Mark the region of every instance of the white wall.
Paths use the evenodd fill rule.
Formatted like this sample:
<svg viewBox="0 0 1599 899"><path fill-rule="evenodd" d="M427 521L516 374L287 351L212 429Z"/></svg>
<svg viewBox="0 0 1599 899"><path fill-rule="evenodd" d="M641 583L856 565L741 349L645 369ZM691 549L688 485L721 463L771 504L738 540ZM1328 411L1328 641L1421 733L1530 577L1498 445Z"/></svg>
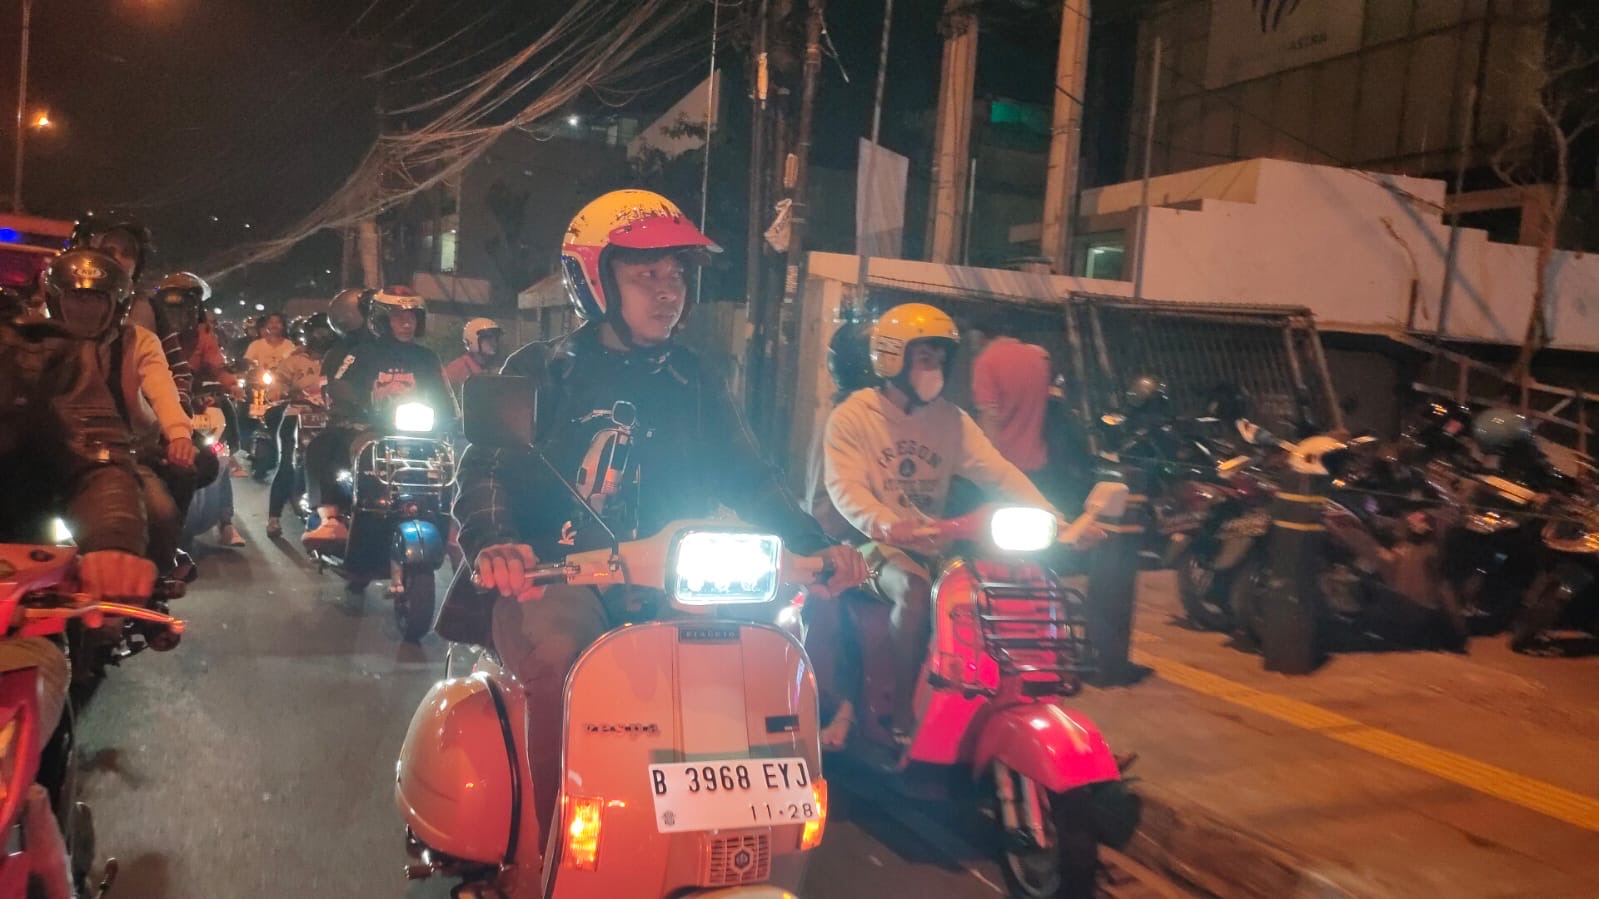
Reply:
<svg viewBox="0 0 1599 899"><path fill-rule="evenodd" d="M1446 187L1441 181L1400 177L1273 160L1255 161L1154 179L1152 194L1164 202L1201 202L1198 210L1154 208L1149 223L1145 295L1154 299L1308 306L1323 329L1365 331L1405 328L1413 273L1420 284L1414 330L1430 333L1437 325L1449 234L1441 213ZM1446 336L1471 341L1517 344L1526 328L1537 248L1490 243L1482 230L1462 229L1455 288L1448 314ZM1599 351L1599 256L1557 251L1551 262L1548 304L1554 347ZM1138 184L1103 189L1094 198L1096 213L1116 212L1137 205Z"/></svg>

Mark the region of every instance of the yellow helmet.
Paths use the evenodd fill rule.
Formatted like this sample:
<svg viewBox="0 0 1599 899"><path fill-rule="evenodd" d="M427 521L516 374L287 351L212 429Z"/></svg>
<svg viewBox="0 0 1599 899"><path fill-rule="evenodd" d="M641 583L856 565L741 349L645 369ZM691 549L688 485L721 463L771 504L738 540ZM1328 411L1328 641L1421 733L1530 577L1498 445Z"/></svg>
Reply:
<svg viewBox="0 0 1599 899"><path fill-rule="evenodd" d="M930 305L919 303L910 303L893 307L883 314L871 331L870 354L873 371L880 377L887 379L898 377L904 369L904 358L908 345L917 340L937 340L949 342L951 354L959 340L959 333L954 321L948 314Z"/></svg>
<svg viewBox="0 0 1599 899"><path fill-rule="evenodd" d="M610 192L591 201L572 220L566 233L561 252L564 283L576 311L584 320L604 319L610 307L605 283L609 280L602 267L606 251L612 247L642 250L684 248L719 253L722 249L708 238L668 198L649 191L631 189Z"/></svg>

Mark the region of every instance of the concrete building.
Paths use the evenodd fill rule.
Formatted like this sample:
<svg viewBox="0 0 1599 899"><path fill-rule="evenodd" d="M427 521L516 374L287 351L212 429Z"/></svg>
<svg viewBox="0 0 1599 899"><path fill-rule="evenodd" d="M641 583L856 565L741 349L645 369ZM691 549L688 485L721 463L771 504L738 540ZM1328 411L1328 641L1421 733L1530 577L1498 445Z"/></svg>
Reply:
<svg viewBox="0 0 1599 899"><path fill-rule="evenodd" d="M1324 0L1315 4L1258 0L1161 0L1144 13L1138 32L1135 98L1127 130L1127 181L1141 176L1155 42L1162 44L1158 110L1154 120L1151 171L1157 175L1264 157L1449 180L1465 165L1465 191L1445 202L1465 214L1465 224L1490 231L1497 240L1538 243L1543 191L1505 184L1490 162L1527 125L1537 106L1545 53L1594 52L1594 36L1572 26L1574 15L1593 12L1592 4L1565 0ZM1592 248L1599 240L1599 229L1579 222L1562 225L1561 245ZM1585 191L1594 187L1592 164L1577 172L1573 185ZM1579 217L1592 204L1585 195L1574 199L1570 214Z"/></svg>

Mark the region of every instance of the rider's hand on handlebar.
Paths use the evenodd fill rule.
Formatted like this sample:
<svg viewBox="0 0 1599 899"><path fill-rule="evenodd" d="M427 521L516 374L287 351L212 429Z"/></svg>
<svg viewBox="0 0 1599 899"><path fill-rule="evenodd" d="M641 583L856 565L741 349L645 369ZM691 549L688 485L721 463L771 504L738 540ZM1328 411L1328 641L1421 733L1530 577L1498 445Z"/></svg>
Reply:
<svg viewBox="0 0 1599 899"><path fill-rule="evenodd" d="M935 552L941 547L936 529L930 522L920 519L901 519L891 524L882 535L882 542L901 549L925 552Z"/></svg>
<svg viewBox="0 0 1599 899"><path fill-rule="evenodd" d="M79 577L83 591L97 600L142 603L151 597L157 576L156 564L147 559L121 551L106 550L84 554L79 560Z"/></svg>
<svg viewBox="0 0 1599 899"><path fill-rule="evenodd" d="M845 545L830 546L817 554L831 566L833 574L817 592L834 598L843 591L858 586L865 581L869 573L866 563L860 552L853 547Z"/></svg>
<svg viewBox="0 0 1599 899"><path fill-rule="evenodd" d="M188 469L194 467L196 448L191 437L181 437L169 440L167 447L167 459L169 463L178 468Z"/></svg>
<svg viewBox="0 0 1599 899"><path fill-rule="evenodd" d="M517 598L525 592L527 575L532 572L538 561L530 545L500 544L487 547L480 551L475 562L475 573L478 584L485 590L491 590L506 598Z"/></svg>
<svg viewBox="0 0 1599 899"><path fill-rule="evenodd" d="M1098 524L1091 524L1078 535L1076 539L1068 544L1073 550L1085 551L1093 548L1105 540L1109 534ZM1063 533L1066 529L1064 525L1061 529Z"/></svg>

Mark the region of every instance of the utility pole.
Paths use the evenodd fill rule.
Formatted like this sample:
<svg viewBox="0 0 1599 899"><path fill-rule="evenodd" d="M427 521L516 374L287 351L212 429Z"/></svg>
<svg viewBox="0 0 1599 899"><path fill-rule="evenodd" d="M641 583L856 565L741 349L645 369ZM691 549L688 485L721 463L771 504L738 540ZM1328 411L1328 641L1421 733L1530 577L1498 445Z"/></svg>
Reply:
<svg viewBox="0 0 1599 899"><path fill-rule="evenodd" d="M808 173L818 76L821 66L821 34L823 26L825 0L809 0L800 110L790 189L790 234L785 271L782 304L779 308L775 352L777 364L776 401L770 432L771 449L781 454L787 445L797 371L797 343L798 321L804 305L800 287L801 267L804 263L804 249L808 212Z"/></svg>
<svg viewBox="0 0 1599 899"><path fill-rule="evenodd" d="M1086 93L1087 54L1090 25L1090 0L1063 0L1061 29L1057 65L1051 140L1048 159L1041 242L1041 252L1051 259L1055 274L1070 275L1072 266L1072 231L1078 180L1084 97Z"/></svg>
<svg viewBox="0 0 1599 899"><path fill-rule="evenodd" d="M961 220L967 211L963 209L970 152L978 34L976 14L963 9L970 0L947 0L943 21L945 39L933 174L933 193L929 219L927 247L930 261L947 264L954 262L961 233Z"/></svg>
<svg viewBox="0 0 1599 899"><path fill-rule="evenodd" d="M20 60L16 117L14 173L12 197L12 211L18 213L23 212L22 191L24 166L26 119L30 45L32 0L22 0L22 13L20 39Z"/></svg>
<svg viewBox="0 0 1599 899"><path fill-rule="evenodd" d="M1143 299L1148 230L1150 214L1150 186L1155 125L1158 112L1160 83L1162 66L1162 40L1157 35L1154 42L1145 135L1141 198L1139 210L1133 299Z"/></svg>
<svg viewBox="0 0 1599 899"><path fill-rule="evenodd" d="M766 155L765 139L768 115L767 104L769 77L767 47L769 0L761 0L758 8L753 47L753 89L751 93L751 127L752 131L748 190L749 200L746 253L746 297L749 334L746 350L744 383L746 407L752 418L761 409L760 394L766 367L764 352L765 334L762 327L764 307L761 297L762 239L762 223L766 217L764 198Z"/></svg>

